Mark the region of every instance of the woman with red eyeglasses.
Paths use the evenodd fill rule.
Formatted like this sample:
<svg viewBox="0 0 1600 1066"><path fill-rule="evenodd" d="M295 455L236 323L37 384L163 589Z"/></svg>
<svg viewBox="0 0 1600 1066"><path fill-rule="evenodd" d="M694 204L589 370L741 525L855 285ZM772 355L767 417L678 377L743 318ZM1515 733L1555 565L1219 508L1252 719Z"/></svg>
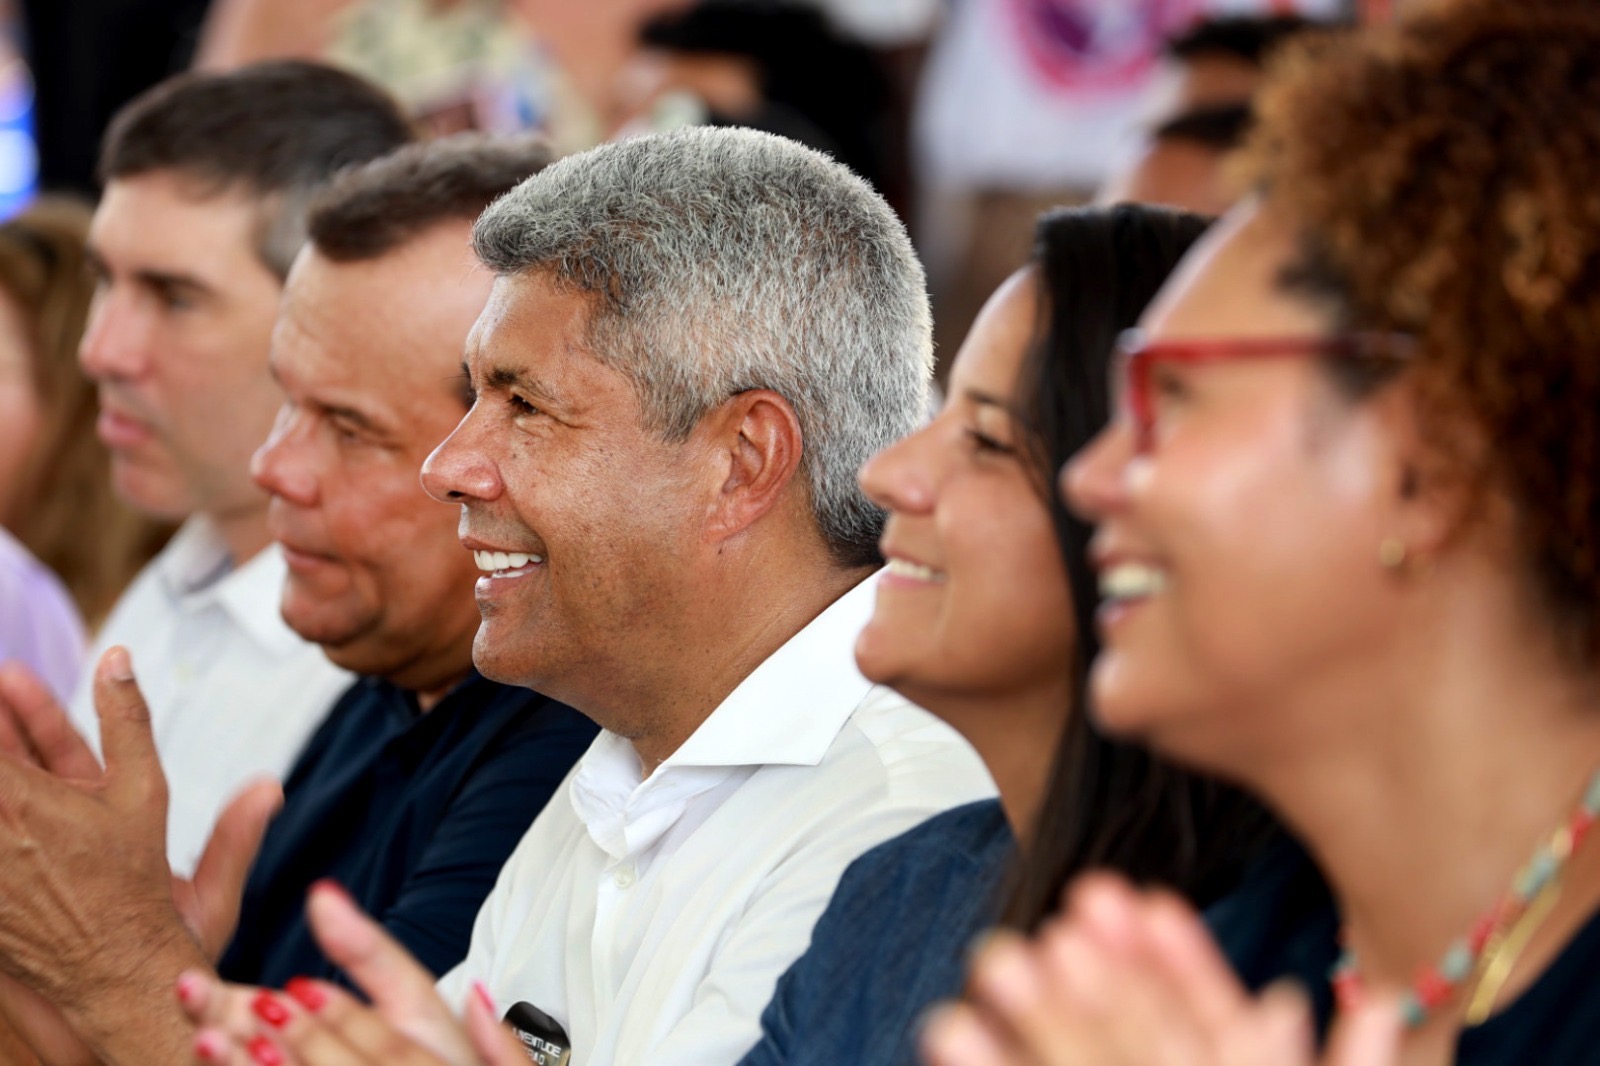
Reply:
<svg viewBox="0 0 1600 1066"><path fill-rule="evenodd" d="M1212 232L1123 345L1114 422L1063 474L1068 502L1098 527L1092 551L1105 601L1092 692L1102 728L1242 784L1265 800L1305 845L1276 854L1236 895L1201 919L1173 899L1100 876L1070 891L1064 915L1031 940L996 938L977 956L966 1001L929 1024L924 1047L932 1064L1431 1064L1592 1063L1600 1056L1600 842L1589 839L1600 801L1600 21L1591 0L1462 0L1358 37L1312 45L1286 62L1267 91L1248 160L1259 194Z"/></svg>

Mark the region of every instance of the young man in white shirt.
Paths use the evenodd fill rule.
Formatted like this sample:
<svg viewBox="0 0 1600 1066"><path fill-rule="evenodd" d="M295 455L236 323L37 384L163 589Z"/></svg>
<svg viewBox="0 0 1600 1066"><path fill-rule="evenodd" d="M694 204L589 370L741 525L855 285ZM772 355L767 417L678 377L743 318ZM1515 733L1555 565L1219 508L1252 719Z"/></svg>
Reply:
<svg viewBox="0 0 1600 1066"><path fill-rule="evenodd" d="M591 715L605 730L520 844L478 917L468 958L430 994L425 978L332 892L313 892L312 919L328 951L375 1000L367 1032L399 1029L458 1060L466 1043L450 1017L480 981L523 1043L550 1062L706 1065L734 1061L752 1044L776 978L802 950L845 865L860 853L937 811L993 792L976 755L946 726L861 677L853 663L854 638L871 609L881 515L859 492L854 473L866 458L920 422L932 361L924 278L899 221L867 184L824 156L769 134L703 128L612 144L560 161L489 208L475 228L475 249L499 277L466 349L475 406L423 469L425 488L462 505L461 538L482 566L475 664L487 676L536 688ZM197 977L183 986L193 1013L251 1039L249 1000ZM323 985L296 985L303 998L278 997L274 1041L317 1025L316 1009L356 1009Z"/></svg>
<svg viewBox="0 0 1600 1066"><path fill-rule="evenodd" d="M100 390L99 434L111 450L114 487L131 506L165 519L188 519L165 550L142 572L109 615L87 663L116 643L129 647L152 710L157 742L170 780L169 855L178 874L190 874L225 801L253 776L281 776L352 677L286 626L278 611L286 567L265 526L268 495L250 481L250 456L269 431L282 396L268 373L267 354L285 276L305 237L305 213L311 192L341 167L385 154L411 138L408 126L387 95L353 76L306 63L269 63L224 75L182 76L161 84L127 105L107 133L100 162L105 192L93 219L88 250L99 280L79 359ZM74 725L87 739L99 737L88 670L70 704Z"/></svg>

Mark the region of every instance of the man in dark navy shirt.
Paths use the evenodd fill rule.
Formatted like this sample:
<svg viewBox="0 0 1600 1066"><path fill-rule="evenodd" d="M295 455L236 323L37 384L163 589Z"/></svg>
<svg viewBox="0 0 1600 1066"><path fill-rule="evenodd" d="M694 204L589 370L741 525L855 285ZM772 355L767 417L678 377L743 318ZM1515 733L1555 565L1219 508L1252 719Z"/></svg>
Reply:
<svg viewBox="0 0 1600 1066"><path fill-rule="evenodd" d="M455 510L427 499L417 478L424 459L467 410L459 366L461 347L493 281L469 250L470 225L483 206L541 167L548 156L533 143L472 139L416 146L339 178L311 211L310 242L289 274L270 359L287 400L252 469L271 498L268 526L287 557L284 619L340 666L365 676L340 699L286 781L283 808L267 832L239 904L238 877L253 837L246 803L228 812L191 886L180 886L176 903L130 907L111 920L84 919L66 906L34 923L35 952L61 959L32 984L100 1058L111 1061L181 1061L188 1056L190 1030L168 992L180 971L208 961L238 926L219 969L240 980L278 984L299 973L338 977L315 946L303 917L304 891L319 878L335 878L429 967L443 972L464 956L474 916L510 852L597 731L589 720L538 693L488 682L472 671L476 562L457 545ZM160 777L139 736L130 743L113 691L102 683L97 695L106 729L107 776ZM90 898L152 898L140 875L160 863L111 861L62 871ZM164 845L153 823L115 786L85 834L138 839L159 855ZM60 1048L72 1041L57 1018L9 993L6 1010L34 1043ZM130 939L150 947L133 961L116 953L118 973L93 974L100 945ZM0 927L0 952L16 935Z"/></svg>

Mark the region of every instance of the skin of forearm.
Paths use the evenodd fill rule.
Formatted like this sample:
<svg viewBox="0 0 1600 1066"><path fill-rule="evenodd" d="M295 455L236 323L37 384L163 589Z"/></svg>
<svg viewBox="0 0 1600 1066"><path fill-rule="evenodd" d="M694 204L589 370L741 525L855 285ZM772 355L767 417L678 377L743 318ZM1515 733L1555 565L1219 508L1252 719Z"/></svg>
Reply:
<svg viewBox="0 0 1600 1066"><path fill-rule="evenodd" d="M166 1066L191 1059L192 1026L181 1011L175 992L178 976L186 970L212 971L211 963L173 915L171 927L140 936L138 943L125 943L80 983L71 984L57 1002L69 1024L92 1051L95 1061L122 1066Z"/></svg>

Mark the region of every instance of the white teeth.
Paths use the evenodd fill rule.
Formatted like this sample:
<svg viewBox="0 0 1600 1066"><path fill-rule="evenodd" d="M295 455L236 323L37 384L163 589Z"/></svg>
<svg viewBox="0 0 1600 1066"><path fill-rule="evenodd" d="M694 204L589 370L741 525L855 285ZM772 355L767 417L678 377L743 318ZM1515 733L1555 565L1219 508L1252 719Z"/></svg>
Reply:
<svg viewBox="0 0 1600 1066"><path fill-rule="evenodd" d="M493 573L520 572L531 564L543 563L543 556L531 554L483 551L474 551L475 562L481 570Z"/></svg>
<svg viewBox="0 0 1600 1066"><path fill-rule="evenodd" d="M1159 594L1167 588L1167 577L1164 571L1145 564L1128 562L1118 564L1102 572L1099 579L1099 590L1102 597L1109 601L1127 600Z"/></svg>
<svg viewBox="0 0 1600 1066"><path fill-rule="evenodd" d="M943 574L931 568L900 558L889 558L886 568L888 573L895 576L933 583L941 583L945 580Z"/></svg>

